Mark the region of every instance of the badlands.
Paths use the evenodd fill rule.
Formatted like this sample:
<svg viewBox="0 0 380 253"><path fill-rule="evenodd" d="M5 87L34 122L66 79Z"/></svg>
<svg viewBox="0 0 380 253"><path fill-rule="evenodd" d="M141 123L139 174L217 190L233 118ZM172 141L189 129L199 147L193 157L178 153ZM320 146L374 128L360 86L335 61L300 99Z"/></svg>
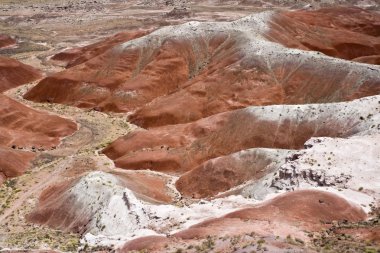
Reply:
<svg viewBox="0 0 380 253"><path fill-rule="evenodd" d="M0 0L0 252L240 252L380 252L380 2L375 0L32 0Z"/></svg>

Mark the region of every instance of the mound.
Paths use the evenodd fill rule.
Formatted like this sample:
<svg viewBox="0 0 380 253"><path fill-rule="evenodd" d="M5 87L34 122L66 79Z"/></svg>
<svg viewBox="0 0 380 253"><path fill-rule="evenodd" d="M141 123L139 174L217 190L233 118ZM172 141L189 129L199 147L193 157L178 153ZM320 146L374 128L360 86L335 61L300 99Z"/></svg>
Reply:
<svg viewBox="0 0 380 253"><path fill-rule="evenodd" d="M150 189L146 186L141 188L135 186L140 185L149 184L155 180L157 185L158 178L154 179L150 176L139 175L135 173L122 173L110 174L98 171L92 172L79 178L74 178L53 184L41 194L38 205L32 213L28 215L27 219L34 223L43 224L58 229L80 233L89 232L95 234L101 233L105 234L132 233L139 229L146 229L148 224L159 218L151 218L155 215L149 213L158 206L151 205L136 198L135 194L142 196L147 193L147 195L143 198L153 200L155 194L160 197L164 194L158 195L159 189ZM126 186L132 186L136 192L129 190Z"/></svg>
<svg viewBox="0 0 380 253"><path fill-rule="evenodd" d="M339 8L329 8L313 11L305 11L283 12L274 16L270 22L270 30L266 36L271 40L282 44L288 47L301 49L318 51L330 56L336 57L349 60L355 60L360 57L377 56L380 52L380 14L376 12L372 12L357 8Z"/></svg>
<svg viewBox="0 0 380 253"><path fill-rule="evenodd" d="M20 85L28 83L36 80L42 77L41 73L33 67L26 65L14 59L4 57L0 56L0 92L16 87Z"/></svg>
<svg viewBox="0 0 380 253"><path fill-rule="evenodd" d="M156 203L172 203L172 197L168 194L169 190L167 184L167 182L169 179L162 175L157 175L146 173L139 173L135 171L116 171L111 173L115 176L123 183L123 185L127 188L134 192L138 198L151 202Z"/></svg>
<svg viewBox="0 0 380 253"><path fill-rule="evenodd" d="M122 32L115 35L111 37L96 43L86 46L78 48L69 49L55 55L50 59L58 61L66 62L66 67L69 68L78 65L91 59L103 53L114 46L142 36L148 33L148 31L144 31L140 31L128 32Z"/></svg>
<svg viewBox="0 0 380 253"><path fill-rule="evenodd" d="M170 124L184 123L221 112L253 105L284 104L298 104L343 101L379 93L379 78L371 75L374 70L379 76L378 71L344 61L339 62L326 58L288 50L267 45L260 45L261 50L269 54L264 57L262 53L252 52L253 46L244 51L245 55L235 59L227 64L203 71L194 81L188 82L183 89L167 96L161 97L137 110L130 118L131 122L146 128ZM372 64L376 64L380 49L380 39L379 34L380 15L375 12L365 11L358 8L334 8L315 11L280 12L271 16L268 22L269 30L264 32L264 36L271 41L282 44L287 47L318 51L330 56ZM369 78L357 86L359 78L364 75Z"/></svg>
<svg viewBox="0 0 380 253"><path fill-rule="evenodd" d="M46 78L25 95L26 99L41 102L53 102L106 111L125 112L137 111L131 115L130 120L134 123L145 128L193 121L211 115L252 105L321 103L346 101L365 96L376 95L380 90L380 72L378 68L342 60L334 59L321 54L286 48L279 44L267 40L283 43L287 46L308 49L298 39L299 26L312 35L304 35L317 43L323 43L318 29L327 29L325 21L312 25L303 20L306 15L318 16L319 12L266 12L257 14L232 22L207 23L191 22L182 25L165 27L145 36L114 46L103 53L69 69ZM340 12L349 11L342 22L335 21L336 12L326 9L319 11L341 26L343 30L330 29L329 38L356 38L356 42L371 49L369 53L364 50L359 50L351 57L344 55L354 51L340 46L335 56L344 58L378 56L378 38L376 34L377 13L365 18L356 18L361 9L344 9ZM276 30L272 27L286 17L290 27L286 37L280 28ZM289 40L297 46L285 44Z"/></svg>
<svg viewBox="0 0 380 253"><path fill-rule="evenodd" d="M374 55L372 56L366 56L355 58L355 61L369 64L380 65L380 55Z"/></svg>
<svg viewBox="0 0 380 253"><path fill-rule="evenodd" d="M0 186L6 179L16 177L23 174L27 168L31 165L31 161L35 158L36 154L29 152L15 150L7 148L0 147Z"/></svg>
<svg viewBox="0 0 380 253"><path fill-rule="evenodd" d="M4 95L0 94L0 156L4 158L1 161L0 172L6 177L11 177L18 176L26 170L31 160L35 157L35 153L21 151L26 150L38 151L36 149L48 149L59 144L61 138L71 134L77 129L77 125L72 121L42 112L37 111L23 105L9 98Z"/></svg>
<svg viewBox="0 0 380 253"><path fill-rule="evenodd" d="M169 93L176 89L189 78L190 72L194 70L196 64L208 50L207 42L201 38L191 41L180 38L166 38L158 34L153 33L140 39L115 47L100 55L84 63L46 78L26 94L25 98L33 101L63 103L83 107L95 108L99 110L112 111L129 111L150 101L156 97ZM199 55L191 46L202 48Z"/></svg>
<svg viewBox="0 0 380 253"><path fill-rule="evenodd" d="M202 198L215 196L217 193L226 191L234 187L242 184L249 180L255 179L259 179L268 174L276 170L285 160L286 155L290 154L290 151L286 150L266 149L248 149L233 154L212 159L205 162L199 166L184 174L177 180L176 187L183 196L195 198Z"/></svg>
<svg viewBox="0 0 380 253"><path fill-rule="evenodd" d="M330 193L312 190L305 190L282 194L275 198L256 205L233 212L226 208L224 217L205 220L210 214L205 212L210 206L206 203L184 207L177 207L170 205L153 205L138 199L116 176L102 172L92 172L80 178L61 182L49 187L40 196L38 207L26 218L32 222L47 225L54 228L82 233L91 233L92 237L96 236L113 238L121 236L127 238L143 235L159 233L169 233L173 234L162 242L166 244L185 242L190 240L218 236L235 236L249 233L259 236L280 236L284 238L290 233L305 238L304 231L318 231L325 226L320 222L330 223L337 220L345 220L355 222L366 219L366 214L360 207L348 202L344 199ZM130 250L138 248L163 247L165 246L157 241L162 237L141 238L127 243L123 250ZM184 228L179 225L186 222L190 217L194 218L198 215L202 216L204 221L187 229L176 232L178 228Z"/></svg>
<svg viewBox="0 0 380 253"><path fill-rule="evenodd" d="M305 141L314 136L346 137L372 129L376 132L376 126L379 115L379 97L375 96L347 102L325 104L297 105L281 105L261 107L251 107L215 115L190 123L153 128L149 130L138 130L118 139L103 150L106 155L115 161L116 166L127 169L150 169L160 171L182 172L189 171L207 160L242 150L258 147L269 148L296 149L302 148Z"/></svg>
<svg viewBox="0 0 380 253"><path fill-rule="evenodd" d="M87 213L86 206L80 206L73 203L72 197L67 196L67 191L75 185L75 181L71 180L65 181L50 186L43 191L39 198L39 204L36 210L27 216L28 220L35 223L48 225L51 227L66 231L83 232L85 228L86 224L88 224L90 220L90 213ZM82 210L85 210L82 215L81 212Z"/></svg>
<svg viewBox="0 0 380 253"><path fill-rule="evenodd" d="M16 43L16 40L13 38L7 35L1 34L0 35L0 48L1 48L13 45Z"/></svg>
<svg viewBox="0 0 380 253"><path fill-rule="evenodd" d="M166 243L157 243L158 239L150 241L152 237L142 238L126 243L120 252L127 252L131 250L153 249L161 252L171 244L178 244L182 246L194 239L198 241L204 238L220 238L212 244L212 249L220 249L227 246L223 241L224 236L242 236L248 234L255 234L261 236L278 236L283 238L292 233L304 238L304 231L319 231L323 226L321 221L330 222L339 220L356 221L360 221L366 218L365 212L359 207L334 194L312 190L302 190L283 194L275 198L262 203L251 208L244 209L230 213L220 218L211 219L198 224L177 233L167 239L161 238ZM279 247L280 242L269 242L264 245L267 247ZM184 241L184 243L178 243L178 239Z"/></svg>
<svg viewBox="0 0 380 253"><path fill-rule="evenodd" d="M5 146L9 148L13 146L31 149L33 145L37 148L50 148L59 144L60 138L72 134L77 129L77 125L71 121L54 115L50 115L46 113L37 111L23 105L3 95L0 95L1 106L0 109L1 120L0 127L1 131L0 145Z"/></svg>
<svg viewBox="0 0 380 253"><path fill-rule="evenodd" d="M328 222L341 220L356 221L364 220L367 216L361 207L357 206L334 194L321 191L311 190L301 190L283 194L273 199L263 203L254 208L250 208L231 213L223 217L226 218L251 219L273 221L278 221L294 223L298 222L303 223L307 226L308 223L319 226L321 221ZM209 221L194 227L200 227L213 223Z"/></svg>

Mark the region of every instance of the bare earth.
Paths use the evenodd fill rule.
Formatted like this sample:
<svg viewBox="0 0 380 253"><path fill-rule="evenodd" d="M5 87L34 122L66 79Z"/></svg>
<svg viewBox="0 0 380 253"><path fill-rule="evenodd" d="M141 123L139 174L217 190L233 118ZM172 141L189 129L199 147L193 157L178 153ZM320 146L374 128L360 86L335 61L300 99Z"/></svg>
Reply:
<svg viewBox="0 0 380 253"><path fill-rule="evenodd" d="M0 179L0 251L111 252L378 252L380 248L379 208L380 202L380 4L375 0L330 1L226 0L200 1L45 0L0 0L0 121ZM9 100L25 106L25 115L16 110L11 101L8 109L3 101Z"/></svg>

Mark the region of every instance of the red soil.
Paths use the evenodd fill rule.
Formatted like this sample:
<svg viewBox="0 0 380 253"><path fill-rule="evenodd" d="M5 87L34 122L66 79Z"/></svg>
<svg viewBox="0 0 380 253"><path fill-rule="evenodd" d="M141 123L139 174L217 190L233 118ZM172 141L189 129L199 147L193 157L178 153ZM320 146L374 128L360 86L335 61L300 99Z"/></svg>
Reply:
<svg viewBox="0 0 380 253"><path fill-rule="evenodd" d="M14 59L0 56L0 92L31 82L41 78L42 77L41 72L30 66L24 64Z"/></svg>
<svg viewBox="0 0 380 253"><path fill-rule="evenodd" d="M132 171L126 171L124 172L116 171L111 173L116 175L122 182L125 187L132 191L140 198L146 201L157 203L170 203L173 201L171 196L168 194L169 190L166 184L166 179L157 175L145 173L140 173Z"/></svg>
<svg viewBox="0 0 380 253"><path fill-rule="evenodd" d="M100 55L84 63L46 78L25 95L25 98L35 101L44 102L53 102L74 105L79 107L94 108L107 111L129 111L150 101L156 97L166 94L176 89L182 83L188 79L191 61L195 61L196 57L193 52L189 49L189 42L180 40L173 39L165 41L159 48L149 48L149 49L133 47L123 49L122 46L115 47Z"/></svg>
<svg viewBox="0 0 380 253"><path fill-rule="evenodd" d="M89 168L76 167L76 162L67 169L72 170L79 170L83 173L76 175L72 175L61 181L53 183L41 193L37 207L26 218L31 222L39 224L47 225L56 229L78 233L82 233L86 231L87 225L91 220L97 210L92 210L93 212L88 212L89 208L84 206L80 200L77 200L75 196L71 194L71 188L77 184L81 177L87 174L84 170L90 171ZM165 183L165 178L156 175L139 172L126 172L115 171L110 172L120 180L120 185L133 191L139 198L152 203L168 203L172 202L172 198L168 195L168 189ZM92 170L96 169L98 165L94 165Z"/></svg>
<svg viewBox="0 0 380 253"><path fill-rule="evenodd" d="M151 31L144 30L138 30L140 31L126 32L122 32L115 35L111 37L96 43L86 46L78 48L69 49L55 55L51 59L53 60L66 62L68 68L78 65L91 59L103 53L114 46L145 35Z"/></svg>
<svg viewBox="0 0 380 253"><path fill-rule="evenodd" d="M234 212L223 217L226 218L253 219L272 221L284 221L292 223L301 223L300 225L306 225L308 228L308 224L319 225L321 221L326 222L341 220L346 220L354 222L360 221L366 219L366 214L363 209L334 194L315 190L301 190L283 194L271 200L264 202L253 208L249 208ZM206 222L195 227L200 227L207 226L213 223L213 221L206 221Z"/></svg>
<svg viewBox="0 0 380 253"><path fill-rule="evenodd" d="M274 64L268 69L259 69L266 63L260 59L254 59L252 64L243 61L227 66L218 66L218 70L206 71L183 89L169 95L158 98L134 112L129 118L131 122L145 128L189 122L221 112L228 111L253 105L290 104L298 104L345 101L361 97L378 94L380 90L380 77L370 79L358 85L359 76L353 76L349 69L326 62L319 62L315 59L287 60L285 55L280 55L282 63Z"/></svg>
<svg viewBox="0 0 380 253"><path fill-rule="evenodd" d="M298 104L345 101L371 95L380 94L379 78L367 80L357 87L359 75L353 78L349 69L317 58L309 59L299 54L298 58L281 55L274 61L269 61L259 57L250 59L244 54L231 54L222 58L212 59L206 70L194 79L186 82L183 89L171 94L159 98L140 108L129 117L130 121L145 128L189 122L221 112L228 111L253 105L286 104ZM271 30L265 35L269 40L283 44L287 47L318 51L331 56L372 64L377 64L379 60L380 48L380 15L374 12L365 11L357 8L334 8L315 11L278 12L269 23Z"/></svg>
<svg viewBox="0 0 380 253"><path fill-rule="evenodd" d="M161 236L146 236L144 237L138 238L130 241L123 246L118 252L121 253L126 252L137 251L146 249L153 250L158 250L164 248L164 246L169 244L171 241L171 239Z"/></svg>
<svg viewBox="0 0 380 253"><path fill-rule="evenodd" d="M248 38L233 30L217 35L205 32L185 37L174 36L160 40L159 35L140 39L136 43L122 44L123 42L145 35L138 33L119 34L103 42L58 54L52 59L67 61L69 68L44 79L26 94L25 98L39 102L54 102L105 111L133 112L129 120L150 130L140 129L116 140L103 151L118 167L133 170L149 169L181 175L175 186L184 196L200 198L210 197L252 179L258 179L275 168L270 166L277 159L253 149L239 158L231 153L253 148L300 149L308 138L320 136L347 137L369 129L374 105L369 103L365 116L361 106L346 104L336 105L327 102L347 101L380 93L380 77L373 74L374 69L362 64L351 65L345 61L315 56L305 53L293 54L276 52L274 56L265 58L245 50L241 41ZM169 243L223 235L238 235L252 231L264 236L296 234L303 235L305 230L316 231L324 227L320 221L346 220L355 222L365 219L366 215L362 209L333 194L309 190L287 193L256 206L231 213L223 217L205 221L168 238L156 237L141 238L125 244L123 251L164 246ZM268 39L293 48L318 51L330 56L361 62L376 64L380 53L379 14L356 9L325 9L316 11L279 12L270 22L271 29L266 35ZM68 190L78 178L52 185L42 193L38 208L28 217L30 221L69 231L83 233L92 216L70 195ZM124 186L135 192L140 198L153 202L168 203L172 201L164 178L133 172L113 172ZM37 125L44 137L34 139L26 133L18 139L14 129L8 125L4 137L6 147L11 144L24 145L24 139L32 140L34 145L50 145L57 136L48 134L49 130ZM288 105L259 107L259 105L288 104L303 104L322 103L321 105L295 106ZM5 139L14 134L14 139ZM241 109L251 105L257 106Z"/></svg>
<svg viewBox="0 0 380 253"><path fill-rule="evenodd" d="M151 240L151 237L145 237L134 240L125 244L120 252L128 252L128 250L138 250L147 249L164 250L164 245L176 244L178 240L189 241L194 239L198 241L209 236L230 236L241 235L254 232L256 235L265 236L279 236L283 238L290 234L297 234L301 236L306 231L320 231L324 226L321 222L330 222L340 220L346 220L356 222L366 219L366 213L358 206L353 205L337 195L321 191L309 190L301 190L282 194L275 198L262 203L251 208L247 208L234 212L228 214L220 218L211 219L198 224L179 232L168 238L162 238L162 244L157 236Z"/></svg>
<svg viewBox="0 0 380 253"><path fill-rule="evenodd" d="M68 194L68 190L77 182L76 178L49 185L41 194L39 198L39 203L37 207L33 212L26 216L27 220L34 223L41 224L65 231L70 231L78 233L83 233L86 229L86 225L90 222L91 214L85 214L81 211L87 207L80 206L80 202L75 202L75 199Z"/></svg>
<svg viewBox="0 0 380 253"><path fill-rule="evenodd" d="M105 111L126 112L134 112L129 119L134 123L145 128L189 122L218 113L254 105L319 103L345 101L365 96L375 95L380 92L380 77L372 74L372 70L362 66L360 71L353 73L346 62L337 62L305 54L291 55L285 52L272 52L276 56L261 57L246 50L244 41L248 40L247 35L226 28L225 32L220 34L196 33L186 37L170 36L160 41L158 33L141 39L128 46L123 46L124 35L117 35L105 41L58 55L54 58L69 59L74 61L69 69L46 78L25 95L25 98L39 102L54 102ZM269 22L271 29L265 36L288 47L320 51L332 56L372 63L376 63L380 51L378 31L379 14L355 8L333 9L312 11L278 12ZM144 35L125 35L128 39ZM84 57L76 58L84 52Z"/></svg>
<svg viewBox="0 0 380 253"><path fill-rule="evenodd" d="M16 43L16 40L13 38L7 35L1 34L0 35L0 48L1 48L13 45Z"/></svg>
<svg viewBox="0 0 380 253"><path fill-rule="evenodd" d="M7 148L0 147L0 186L4 180L22 175L25 171L31 164L31 161L35 158L36 154L31 152L20 151Z"/></svg>
<svg viewBox="0 0 380 253"><path fill-rule="evenodd" d="M77 125L72 121L42 112L37 111L23 105L9 98L4 95L0 94L0 162L0 172L7 177L13 177L21 175L29 166L31 161L35 156L35 153L19 151L20 148L29 150L34 147L37 152L38 148L48 149L59 144L61 138L71 134L77 129Z"/></svg>
<svg viewBox="0 0 380 253"><path fill-rule="evenodd" d="M50 148L59 144L62 137L72 134L77 129L77 125L71 121L54 115L50 115L44 112L40 112L23 105L3 95L0 95L1 106L0 109L0 119L1 117L0 126L0 145L5 146L10 148L13 144L18 147L29 148L33 146L37 148Z"/></svg>
<svg viewBox="0 0 380 253"><path fill-rule="evenodd" d="M183 196L197 198L202 198L215 196L217 193L226 191L233 187L237 186L249 180L258 179L277 169L281 162L283 162L287 153L286 151L267 149L250 149L233 154L212 159L205 162L199 166L184 174L177 180L176 187Z"/></svg>
<svg viewBox="0 0 380 253"><path fill-rule="evenodd" d="M380 55L372 55L370 56L364 56L356 58L353 60L355 61L363 63L378 65L380 65Z"/></svg>
<svg viewBox="0 0 380 253"><path fill-rule="evenodd" d="M267 36L271 40L282 44L288 47L322 52L327 55L349 60L354 60L358 57L380 55L380 13L368 11L358 8L337 8L327 8L314 11L308 11L304 10L288 12L282 12L275 16L270 23L271 29Z"/></svg>
<svg viewBox="0 0 380 253"><path fill-rule="evenodd" d="M206 237L209 235L217 235L223 231L223 234L247 232L247 228L251 227L251 231L256 227L256 232L284 236L294 228L300 231L316 231L324 228L321 222L329 222L339 220L346 220L356 222L366 219L366 214L361 207L353 205L337 195L321 191L311 190L301 190L299 191L285 193L271 200L262 203L252 208L247 208L228 214L223 217L209 220L193 226L186 230L179 232L174 236L186 239L190 239L196 237ZM259 226L252 227L254 221L269 226L261 230ZM244 225L247 220L252 223ZM233 224L231 228L228 224Z"/></svg>
<svg viewBox="0 0 380 253"><path fill-rule="evenodd" d="M252 107L219 114L190 123L153 128L149 130L137 130L116 140L103 151L107 156L114 160L117 167L128 169L150 169L160 171L175 172L179 173L188 171L200 165L207 160L242 150L258 147L269 148L296 149L303 147L304 142L312 137L324 136L337 137L346 137L368 128L368 122L361 116L359 112L355 112L357 106L353 106L351 111L344 112L345 104L323 104L319 106L284 106ZM368 110L374 113L377 101L373 101L372 106L368 106ZM334 120L330 119L334 114ZM347 104L348 109L352 106Z"/></svg>

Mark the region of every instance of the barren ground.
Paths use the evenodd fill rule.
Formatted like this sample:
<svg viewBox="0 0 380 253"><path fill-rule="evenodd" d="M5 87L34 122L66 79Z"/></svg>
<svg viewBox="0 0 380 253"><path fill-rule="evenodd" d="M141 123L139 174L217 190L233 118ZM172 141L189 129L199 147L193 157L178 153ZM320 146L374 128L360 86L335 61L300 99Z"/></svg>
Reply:
<svg viewBox="0 0 380 253"><path fill-rule="evenodd" d="M66 49L90 44L120 32L139 29L157 29L164 26L180 24L190 21L232 21L250 14L272 9L294 7L294 5L262 5L237 5L237 1L216 4L211 1L184 1L184 3L156 1L81 0L83 1L31 0L20 1L12 0L0 0L0 34L11 35L17 39L18 45L0 49L0 55L13 58L42 70L45 76L63 70L63 66L49 58ZM83 109L59 104L37 103L23 99L23 95L38 83L38 81L7 90L4 94L30 107L73 120L79 125L79 130L72 135L65 138L55 150L38 151L38 158L24 175L10 180L0 186L0 249L52 249L68 252L77 251L81 234L57 230L27 222L25 216L33 210L41 193L51 185L58 182L66 182L90 171L118 172L122 173L122 169L115 169L113 161L99 151L118 138L125 135L138 127L128 122L125 115L111 112L105 113L94 110ZM145 170L138 173L163 179L168 186L166 190L167 198L172 200L172 205L181 207L197 201L181 199L174 185L176 176ZM323 248L327 245L334 250L337 240L345 246L350 243L348 239L341 240L338 231L345 229L356 229L360 224L338 224L328 231L330 237L322 237L318 234L314 235L318 248ZM171 16L166 15L175 7L181 8L185 6L190 9L189 16L180 14ZM253 250L250 245L252 239L248 236L236 239L240 248L246 247ZM372 252L370 247L362 240L358 239L358 252ZM289 244L298 246L303 245L302 241L295 241L291 238L287 238ZM212 238L224 242L224 238L216 236ZM207 239L199 245L205 245L207 253ZM362 226L373 225L371 220ZM377 5L371 6L372 9L378 9ZM177 248L170 248L174 253ZM253 236L254 240L262 240ZM227 238L233 241L235 237ZM306 5L310 1L304 1ZM367 1L371 4L376 2Z"/></svg>

